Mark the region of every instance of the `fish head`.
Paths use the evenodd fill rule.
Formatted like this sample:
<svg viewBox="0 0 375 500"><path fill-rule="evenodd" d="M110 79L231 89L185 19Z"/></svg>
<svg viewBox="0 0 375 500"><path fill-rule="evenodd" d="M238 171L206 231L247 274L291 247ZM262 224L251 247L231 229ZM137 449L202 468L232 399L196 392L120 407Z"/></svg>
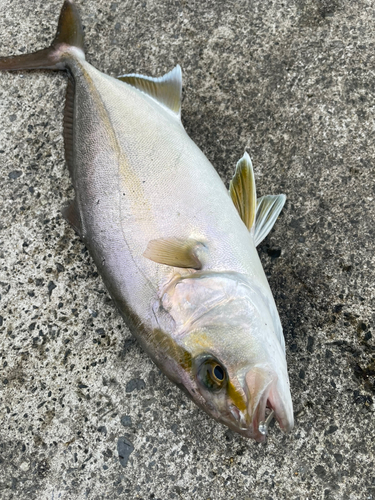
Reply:
<svg viewBox="0 0 375 500"><path fill-rule="evenodd" d="M215 289L215 294L210 294L203 300L204 293L195 292L194 297L199 297L198 303L194 302L191 289L189 295L185 295L187 313L182 319L183 327L179 334L178 343L186 354L184 359L189 359L189 368L184 364L184 375L181 379L185 389L193 400L212 417L242 435L260 442L265 441L265 435L259 430L259 426L265 419L267 408L274 411L275 417L283 431L288 432L293 426L293 410L286 364L284 345L280 321L273 299L269 299L268 294L254 286L250 287L240 284L234 285L223 280L220 285L199 282L209 290ZM194 286L198 283L189 283L185 282L185 286ZM183 303L180 287L179 305Z"/></svg>
<svg viewBox="0 0 375 500"><path fill-rule="evenodd" d="M185 348L191 348L191 372L186 388L194 400L212 417L238 433L261 442L266 438L259 428L259 424L265 420L267 408L275 412L275 417L283 431L288 432L293 426L293 412L288 379L285 362L277 352L268 352L263 346L260 350L249 334L246 342L244 329L237 331L225 329L225 333L222 325L211 325L210 327L191 332L188 339L186 338L184 344ZM193 347L190 342L194 343Z"/></svg>

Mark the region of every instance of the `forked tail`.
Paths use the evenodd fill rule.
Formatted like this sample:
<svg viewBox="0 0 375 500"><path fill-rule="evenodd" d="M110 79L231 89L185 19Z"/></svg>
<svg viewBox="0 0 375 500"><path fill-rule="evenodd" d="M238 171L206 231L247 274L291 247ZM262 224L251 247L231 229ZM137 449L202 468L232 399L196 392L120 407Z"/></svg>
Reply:
<svg viewBox="0 0 375 500"><path fill-rule="evenodd" d="M72 0L65 0L61 11L56 35L51 46L47 48L33 53L22 55L6 57L0 57L0 70L19 70L42 69L50 69L61 70L66 68L65 57L68 52L74 51L79 57L84 58L84 54L83 31L78 11Z"/></svg>

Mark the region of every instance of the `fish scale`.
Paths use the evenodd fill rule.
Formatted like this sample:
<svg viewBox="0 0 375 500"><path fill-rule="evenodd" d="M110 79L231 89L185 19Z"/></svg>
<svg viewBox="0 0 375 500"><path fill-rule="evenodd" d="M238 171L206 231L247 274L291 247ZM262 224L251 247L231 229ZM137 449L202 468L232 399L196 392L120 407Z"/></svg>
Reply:
<svg viewBox="0 0 375 500"><path fill-rule="evenodd" d="M293 412L285 356L285 347L279 315L256 249L272 228L285 202L285 195L270 195L257 199L254 174L250 158L246 152L238 163L228 192L212 165L186 133L181 122L181 70L179 66L159 79L135 74L111 78L96 69L85 60L82 29L77 10L72 0L66 0L62 8L56 36L50 47L32 54L0 58L0 70L36 69L45 68L68 71L69 80L64 119L65 154L75 191L75 200L63 212L66 219L84 240L108 290L130 329L159 368L210 416L246 437L264 441L272 414L286 433L293 427Z"/></svg>

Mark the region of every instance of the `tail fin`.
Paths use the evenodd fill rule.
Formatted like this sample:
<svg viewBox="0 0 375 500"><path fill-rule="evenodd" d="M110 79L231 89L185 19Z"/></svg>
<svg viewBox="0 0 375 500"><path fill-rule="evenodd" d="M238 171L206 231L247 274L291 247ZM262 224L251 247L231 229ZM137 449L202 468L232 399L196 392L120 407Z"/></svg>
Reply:
<svg viewBox="0 0 375 500"><path fill-rule="evenodd" d="M76 53L79 51L81 57L84 58L83 31L78 11L72 0L65 0L61 12L58 24L57 32L54 41L50 47L33 53L23 55L6 57L0 57L0 70L18 70L41 69L65 69L66 65L63 55L67 52L69 48L76 48Z"/></svg>

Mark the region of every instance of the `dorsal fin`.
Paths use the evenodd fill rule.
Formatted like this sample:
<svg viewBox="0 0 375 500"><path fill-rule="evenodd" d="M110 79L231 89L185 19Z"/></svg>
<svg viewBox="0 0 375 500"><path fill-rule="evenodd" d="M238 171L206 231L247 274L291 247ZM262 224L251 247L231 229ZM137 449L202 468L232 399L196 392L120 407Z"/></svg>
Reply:
<svg viewBox="0 0 375 500"><path fill-rule="evenodd" d="M182 80L181 66L177 65L173 70L161 77L156 78L135 74L124 75L117 77L120 80L131 85L152 97L164 106L175 113L178 118L180 118L181 112Z"/></svg>
<svg viewBox="0 0 375 500"><path fill-rule="evenodd" d="M239 214L249 231L251 230L254 224L256 212L256 194L255 179L251 159L246 151L243 156L237 163L235 173L230 183L229 189L232 200Z"/></svg>
<svg viewBox="0 0 375 500"><path fill-rule="evenodd" d="M256 217L254 236L255 246L258 246L269 233L270 232L286 201L286 194L281 194L279 195L269 195L261 197L257 202Z"/></svg>

